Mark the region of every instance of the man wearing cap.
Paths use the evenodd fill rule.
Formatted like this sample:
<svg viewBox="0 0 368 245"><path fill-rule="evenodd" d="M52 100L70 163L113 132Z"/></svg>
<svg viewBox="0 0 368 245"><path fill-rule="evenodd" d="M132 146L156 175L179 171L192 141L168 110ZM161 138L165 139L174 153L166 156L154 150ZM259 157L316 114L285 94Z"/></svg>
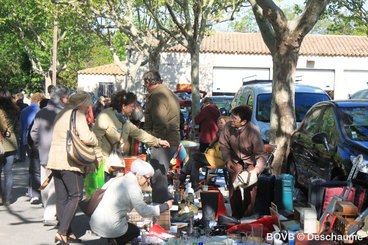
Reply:
<svg viewBox="0 0 368 245"><path fill-rule="evenodd" d="M203 104L200 111L195 118L194 122L199 125L200 135L199 133L200 152L204 153L213 139L216 137L216 134L218 130L217 121L221 114L220 111L214 103L213 105L213 101L210 97L206 97L203 102Z"/></svg>
<svg viewBox="0 0 368 245"><path fill-rule="evenodd" d="M129 172L125 175L116 177L107 182L101 189L106 189L103 197L91 217L90 222L90 226L93 232L102 237L108 238L109 244L124 244L139 236L140 232L138 227L128 221L127 213L131 212L133 208L143 217L151 217L158 216L163 212L171 208L173 200L171 200L159 205L153 206L146 204L140 187L141 187L150 182L150 180L154 173L154 170L150 164L140 159L134 161L131 167L131 172Z"/></svg>
<svg viewBox="0 0 368 245"><path fill-rule="evenodd" d="M253 211L256 196L257 188L256 184L247 187L244 191L244 199L242 200L241 192L239 188L234 188L233 184L238 174L244 170L246 170L253 174L259 174L266 168L266 153L263 142L261 137L259 128L251 122L252 111L250 107L246 105L240 105L232 110L231 120L225 125L223 131L220 136L219 143L222 154L222 158L225 163L230 176L229 194L232 213L232 217L239 218L251 215Z"/></svg>

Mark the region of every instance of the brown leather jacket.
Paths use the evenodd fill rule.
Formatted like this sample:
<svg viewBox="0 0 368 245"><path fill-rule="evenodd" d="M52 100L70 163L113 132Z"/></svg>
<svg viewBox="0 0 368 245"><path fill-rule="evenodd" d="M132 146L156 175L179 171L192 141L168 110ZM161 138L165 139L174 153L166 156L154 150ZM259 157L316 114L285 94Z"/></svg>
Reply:
<svg viewBox="0 0 368 245"><path fill-rule="evenodd" d="M235 163L240 163L246 165L251 165L255 166L259 168L261 173L265 169L266 165L266 153L263 142L261 137L259 128L255 125L249 121L245 126L239 128L235 128L231 127L231 122L229 122L225 125L220 137L219 143L222 154L222 158L225 163L231 160Z"/></svg>

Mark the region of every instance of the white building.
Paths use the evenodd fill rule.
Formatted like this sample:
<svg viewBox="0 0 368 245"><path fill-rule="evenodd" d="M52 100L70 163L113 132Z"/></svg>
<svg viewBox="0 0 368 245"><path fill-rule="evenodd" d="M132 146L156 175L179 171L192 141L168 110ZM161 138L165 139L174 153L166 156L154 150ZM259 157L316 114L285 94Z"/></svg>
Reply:
<svg viewBox="0 0 368 245"><path fill-rule="evenodd" d="M299 82L316 86L328 91L334 91L334 99L347 99L349 94L368 87L368 38L364 36L326 35L307 35L302 44L297 66L296 78ZM201 45L200 54L200 89L213 94L226 93L235 93L242 84L242 78L267 79L272 79L272 58L268 49L264 43L260 33L240 33L220 32L204 39ZM165 51L161 56L160 73L165 83L174 91L177 83L190 83L190 55L183 46L176 46ZM78 85L87 88L95 88L95 93L99 82L106 82L112 74L100 74L96 72L100 67L83 70L78 73ZM117 84L126 82L122 74L116 75L116 80L111 83ZM143 67L137 75L136 82L141 83L142 74L148 69ZM144 91L140 89L133 92L140 94ZM124 88L124 84L120 84L120 88ZM91 75L95 78L85 78ZM139 89L143 86L134 86Z"/></svg>

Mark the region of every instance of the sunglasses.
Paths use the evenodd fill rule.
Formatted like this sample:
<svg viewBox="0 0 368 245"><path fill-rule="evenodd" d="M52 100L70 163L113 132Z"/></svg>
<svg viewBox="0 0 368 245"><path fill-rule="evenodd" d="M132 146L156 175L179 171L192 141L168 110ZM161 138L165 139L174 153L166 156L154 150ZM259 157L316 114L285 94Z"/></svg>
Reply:
<svg viewBox="0 0 368 245"><path fill-rule="evenodd" d="M233 114L232 116L231 114L230 119L235 122L240 122L241 120L241 118L235 117Z"/></svg>
<svg viewBox="0 0 368 245"><path fill-rule="evenodd" d="M142 176L147 180L145 181L150 182L151 181L151 177L148 177L144 175Z"/></svg>

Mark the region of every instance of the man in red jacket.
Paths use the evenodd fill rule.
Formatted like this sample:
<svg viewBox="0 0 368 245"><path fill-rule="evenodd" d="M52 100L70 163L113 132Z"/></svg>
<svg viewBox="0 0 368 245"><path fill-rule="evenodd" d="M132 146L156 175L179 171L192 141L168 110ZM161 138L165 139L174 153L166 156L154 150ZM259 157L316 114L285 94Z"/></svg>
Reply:
<svg viewBox="0 0 368 245"><path fill-rule="evenodd" d="M210 98L205 98L200 112L195 118L195 124L199 124L200 128L199 140L200 144L200 152L205 152L205 151L211 142L216 136L216 134L218 130L217 121L221 114L220 111L214 103L213 105L213 100Z"/></svg>

